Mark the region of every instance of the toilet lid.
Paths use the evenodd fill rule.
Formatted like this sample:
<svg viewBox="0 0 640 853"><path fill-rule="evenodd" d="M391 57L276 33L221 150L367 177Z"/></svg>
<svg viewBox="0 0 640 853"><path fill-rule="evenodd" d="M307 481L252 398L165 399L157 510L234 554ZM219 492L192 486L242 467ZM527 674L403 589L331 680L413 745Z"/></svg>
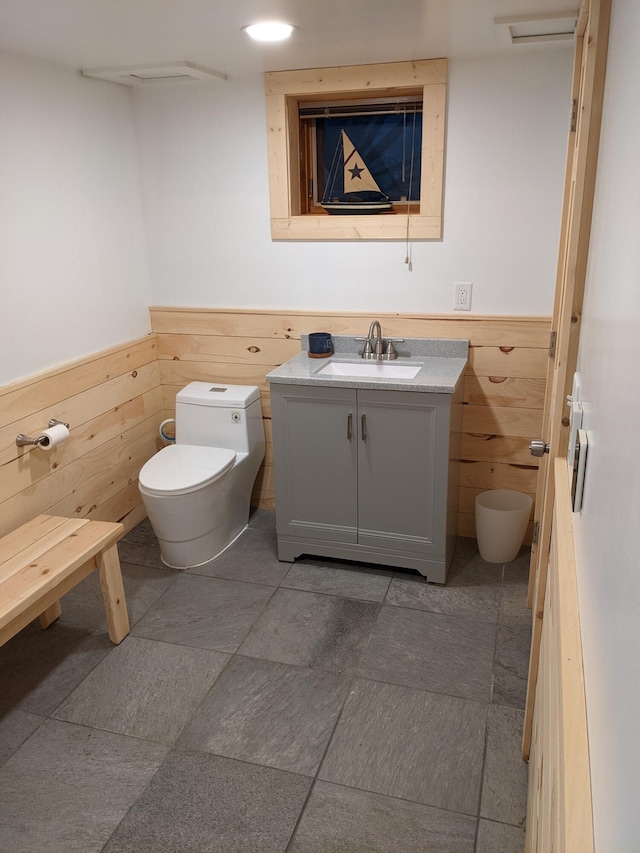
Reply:
<svg viewBox="0 0 640 853"><path fill-rule="evenodd" d="M236 453L230 449L205 447L190 445L171 445L164 448L144 464L139 475L139 485L147 493L161 495L176 495L189 493L223 476L234 464Z"/></svg>

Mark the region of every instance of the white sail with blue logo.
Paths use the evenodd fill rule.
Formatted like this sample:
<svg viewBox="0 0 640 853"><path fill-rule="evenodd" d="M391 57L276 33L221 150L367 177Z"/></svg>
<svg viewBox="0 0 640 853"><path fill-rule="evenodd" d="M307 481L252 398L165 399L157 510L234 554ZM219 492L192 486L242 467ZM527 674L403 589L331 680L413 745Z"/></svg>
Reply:
<svg viewBox="0 0 640 853"><path fill-rule="evenodd" d="M341 130L341 135L325 192L321 205L329 214L374 214L391 210L392 204L388 196L383 193L368 168L364 160L355 147L344 130ZM341 166L343 167L343 193L337 197L333 196L337 176ZM338 156L342 148L342 159Z"/></svg>

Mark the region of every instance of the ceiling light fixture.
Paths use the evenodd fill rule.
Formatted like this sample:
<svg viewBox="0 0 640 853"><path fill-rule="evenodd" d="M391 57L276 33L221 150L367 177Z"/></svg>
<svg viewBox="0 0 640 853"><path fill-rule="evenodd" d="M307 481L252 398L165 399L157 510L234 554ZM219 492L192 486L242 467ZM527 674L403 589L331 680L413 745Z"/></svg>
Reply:
<svg viewBox="0 0 640 853"><path fill-rule="evenodd" d="M271 42L281 41L290 37L296 27L288 23L273 21L269 21L249 25L242 28L251 38L258 41Z"/></svg>

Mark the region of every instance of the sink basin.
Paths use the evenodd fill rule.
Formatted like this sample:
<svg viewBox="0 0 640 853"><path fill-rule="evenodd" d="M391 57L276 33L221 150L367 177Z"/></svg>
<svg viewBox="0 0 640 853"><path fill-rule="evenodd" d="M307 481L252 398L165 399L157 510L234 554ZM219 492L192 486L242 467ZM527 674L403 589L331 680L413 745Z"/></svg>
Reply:
<svg viewBox="0 0 640 853"><path fill-rule="evenodd" d="M419 372L422 366L421 364L403 365L387 362L378 362L364 361L356 363L338 362L331 361L316 373L320 376L358 377L389 379L387 378L408 379L414 378Z"/></svg>

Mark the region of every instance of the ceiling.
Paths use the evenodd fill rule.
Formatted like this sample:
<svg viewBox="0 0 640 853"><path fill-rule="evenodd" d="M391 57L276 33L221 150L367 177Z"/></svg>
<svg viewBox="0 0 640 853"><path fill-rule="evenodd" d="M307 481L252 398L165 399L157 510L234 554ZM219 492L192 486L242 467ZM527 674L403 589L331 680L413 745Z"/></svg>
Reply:
<svg viewBox="0 0 640 853"><path fill-rule="evenodd" d="M512 45L506 27L493 24L494 17L575 10L580 0L0 0L0 49L46 60L73 70L96 67L182 62L196 63L234 78L265 71L442 57L461 58L530 51L566 49L570 41ZM240 27L264 19L285 19L299 28L289 42L262 46L250 41Z"/></svg>

